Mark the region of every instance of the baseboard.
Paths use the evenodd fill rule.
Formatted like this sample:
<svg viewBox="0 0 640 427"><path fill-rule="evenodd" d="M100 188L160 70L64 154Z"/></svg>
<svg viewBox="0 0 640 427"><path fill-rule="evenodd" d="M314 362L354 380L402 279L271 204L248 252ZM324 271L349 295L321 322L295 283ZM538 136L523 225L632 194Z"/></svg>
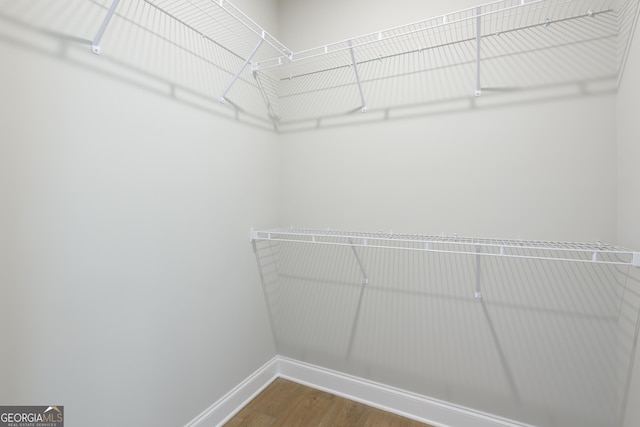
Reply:
<svg viewBox="0 0 640 427"><path fill-rule="evenodd" d="M280 377L393 413L438 427L532 427L532 426L438 400L415 394L389 386L280 356L276 356L266 364L184 427L210 427L223 425L276 378Z"/></svg>
<svg viewBox="0 0 640 427"><path fill-rule="evenodd" d="M259 369L228 393L187 424L185 427L210 427L223 425L273 381L278 377L278 365L279 357L276 356Z"/></svg>
<svg viewBox="0 0 640 427"><path fill-rule="evenodd" d="M522 423L423 396L378 383L284 357L278 357L278 376L287 379L377 408L438 427L534 427Z"/></svg>

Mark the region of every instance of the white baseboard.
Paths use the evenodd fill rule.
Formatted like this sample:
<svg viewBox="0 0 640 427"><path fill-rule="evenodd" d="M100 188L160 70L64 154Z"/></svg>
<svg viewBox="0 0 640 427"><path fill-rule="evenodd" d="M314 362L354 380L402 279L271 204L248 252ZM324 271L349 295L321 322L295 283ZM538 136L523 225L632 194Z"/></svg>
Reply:
<svg viewBox="0 0 640 427"><path fill-rule="evenodd" d="M356 401L393 413L438 427L534 427L529 425L517 422L435 399L430 398L378 383L280 356L278 360L278 376L321 390Z"/></svg>
<svg viewBox="0 0 640 427"><path fill-rule="evenodd" d="M227 421L276 378L280 377L393 413L438 427L532 427L532 426L412 393L385 385L280 356L276 356L261 368L189 423L186 427L206 427L221 426Z"/></svg>
<svg viewBox="0 0 640 427"><path fill-rule="evenodd" d="M276 356L242 382L232 390L187 424L185 427L209 427L220 426L224 424L238 412L274 380L278 377L278 363L279 357Z"/></svg>

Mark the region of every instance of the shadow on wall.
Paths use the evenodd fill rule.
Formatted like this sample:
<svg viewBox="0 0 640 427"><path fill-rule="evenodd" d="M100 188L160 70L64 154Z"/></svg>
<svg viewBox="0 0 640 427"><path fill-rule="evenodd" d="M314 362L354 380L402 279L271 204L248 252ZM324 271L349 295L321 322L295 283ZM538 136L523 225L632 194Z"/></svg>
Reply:
<svg viewBox="0 0 640 427"><path fill-rule="evenodd" d="M242 107L231 97L225 105L220 102L221 89L230 81L245 60L223 46L211 42L163 13L149 2L142 0L121 2L102 39L100 56L91 53L91 44L109 9L110 1L71 0L64 2L10 1L0 3L0 41L36 54L40 54L153 93L208 112L218 117L239 121L245 124L273 130L273 123L264 113L264 103L258 86L251 74L241 76L236 83L236 93L243 99Z"/></svg>
<svg viewBox="0 0 640 427"><path fill-rule="evenodd" d="M280 132L288 132L400 119L567 98L615 93L637 20L639 0L628 0L617 10L606 8L596 14L582 13L579 7L585 0L579 0L571 18L554 17L551 10L542 12L533 6L527 22L513 23L520 18L508 14L487 16L481 36L481 72L477 81L475 25L472 19L427 31L420 31L376 45L366 45L351 56L347 50L300 65L253 71L248 67L242 71L221 105L221 95L245 63L247 54L224 44L171 15L151 1L137 0L121 3L103 38L101 58L91 54L89 47L112 2L73 0L65 2L7 1L0 4L0 41L68 62L204 110L221 117ZM474 96L479 84L483 96ZM361 85L355 80L356 67ZM547 11L552 19L542 18Z"/></svg>
<svg viewBox="0 0 640 427"><path fill-rule="evenodd" d="M597 427L622 425L638 332L640 305L640 282L635 268L531 259L477 258L467 255L259 241L256 252L279 354L401 388L416 393L540 427ZM482 299L474 299L474 289L481 284Z"/></svg>

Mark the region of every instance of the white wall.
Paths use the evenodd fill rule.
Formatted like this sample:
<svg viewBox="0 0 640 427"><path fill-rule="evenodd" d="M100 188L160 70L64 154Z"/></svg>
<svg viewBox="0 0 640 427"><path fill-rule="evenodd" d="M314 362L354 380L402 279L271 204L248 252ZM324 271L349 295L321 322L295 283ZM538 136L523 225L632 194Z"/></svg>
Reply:
<svg viewBox="0 0 640 427"><path fill-rule="evenodd" d="M65 57L60 56L58 40L5 23L0 38L0 117L0 331L2 338L0 357L0 401L5 405L64 404L69 426L179 426L188 422L276 354L249 237L249 228L273 226L278 223L277 136L219 116L212 110L195 108L110 73L108 50L100 57L90 54L89 46L68 43ZM261 14L267 2L246 3L248 13L257 5Z"/></svg>
<svg viewBox="0 0 640 427"><path fill-rule="evenodd" d="M454 114L284 135L281 176L283 225L375 231L381 229L412 233L514 238L580 241L615 241L615 147L611 142L615 121L615 100L611 95L603 98L570 100ZM585 127L585 121L598 124Z"/></svg>
<svg viewBox="0 0 640 427"><path fill-rule="evenodd" d="M399 3L392 3L381 1L377 1L366 3L355 1L328 0L318 4L309 1L279 0L279 12L281 41L289 48L295 51L303 50L394 27L446 14L485 3L473 0L437 1L425 2L418 0L404 0ZM304 31L299 30L304 27Z"/></svg>
<svg viewBox="0 0 640 427"><path fill-rule="evenodd" d="M638 125L637 117L640 106L640 84L638 77L640 70L640 32L636 28L619 89L617 108L618 172L618 240L621 245L640 250L640 225L637 220L640 216L640 199L637 185L640 180L640 129ZM634 367L628 395L622 395L627 398L626 412L623 424L628 427L640 425L640 409L637 404L640 397L640 355L636 350ZM633 337L637 346L637 331L638 313L630 310L627 322L623 323L622 336ZM636 268L631 273L628 284L633 292L628 293L633 304L629 304L629 309L637 306L638 287L640 283L640 277ZM621 393L626 393L628 389L624 388Z"/></svg>
<svg viewBox="0 0 640 427"><path fill-rule="evenodd" d="M0 331L5 338L0 361L0 399L5 404L63 403L73 425L111 425L114 419L94 417L106 407L118 409L118 425L181 425L194 417L276 353L247 233L249 228L288 225L410 232L559 240L614 241L640 248L631 220L638 215L631 183L637 181L634 129L631 112L637 110L633 96L618 98L606 91L586 97L572 91L567 96L501 103L492 107L421 116L277 136L187 105L104 72L106 62L88 53L88 46L61 47L56 40L44 42L41 52L26 47L5 27L0 38L0 116L6 118L0 130L0 246L1 266ZM353 321L353 311L339 311L359 298L358 286L318 287L316 279L335 267L335 253L328 253L317 263L313 253L297 253L317 271L287 291L288 282L280 283L276 303L292 297L294 311L307 308L304 322L287 322L293 336L308 327L326 348L294 348L298 357L409 389L436 391L444 399L511 416L548 422L552 416L574 420L583 400L563 390L575 390L565 377L590 385L612 368L594 365L613 360L608 351L575 353L576 349L602 348L612 334L609 315L615 299L607 292L607 304L598 306L600 270L581 270L566 287L555 286L573 270L568 266L549 271L538 265L487 264L486 278L501 277L486 288L485 306L469 298L473 262L455 259L459 272L443 278L429 276L436 289L412 289L416 282L410 274L398 281L404 292L393 291L398 267L411 260L370 253L364 262L383 278L363 306L363 318L372 320L359 335L350 360L337 360ZM282 0L276 3L247 1L234 2L294 51L475 5L476 1L391 3L382 1L321 2ZM413 375L425 354L439 372ZM588 409L607 420L611 409L606 401ZM361 273L342 257L350 276L357 285ZM605 387L591 389L590 400L611 389L605 374ZM498 379L489 393L472 386ZM636 409L629 407L628 426L637 424ZM515 282L528 284L527 292L511 292ZM557 343L556 352L541 351L539 344ZM469 360L479 369L472 372L457 369ZM287 306L281 306L275 321L287 319ZM575 299L570 292L587 287L590 291ZM540 395L555 380L555 394ZM627 83L638 60L630 60ZM414 327L398 335L396 325ZM632 398L639 389L636 369ZM616 106L624 112L616 123ZM616 152L616 129L621 135Z"/></svg>
<svg viewBox="0 0 640 427"><path fill-rule="evenodd" d="M348 121L336 129L283 135L282 194L283 224L373 230L392 228L396 231L539 239L587 241L616 241L616 189L615 96L613 92L584 97L571 91L533 100L515 98L501 106L500 97L490 93L476 101L479 106L484 102L493 107L476 109L469 101L454 114L437 112L437 105L422 116L387 121L371 119L372 125L348 126ZM469 6L469 1L408 3L402 7L385 1L337 3L281 0L281 37L307 47L318 39L329 41L355 33L375 30L374 26L386 20L409 22ZM474 76L470 75L468 87L472 90Z"/></svg>
<svg viewBox="0 0 640 427"><path fill-rule="evenodd" d="M615 422L615 320L621 291L614 270L583 269L573 265L499 262L483 264L483 283L489 287L482 303L473 300L474 260L462 257L426 257L370 251L361 251L371 285L360 294L361 275L349 251L282 247L282 253L293 253L297 262L281 266L282 282L273 286L273 306L279 321L279 352L306 360L467 406L541 426L608 425ZM541 96L489 94L452 111L425 108L426 114L392 119L372 118L366 124L347 118L336 126L283 134L280 179L283 226L291 226L411 233L575 241L617 241L616 93L576 91L579 81L568 82L567 87ZM286 0L281 1L281 36L302 48L470 6L467 2L424 2L399 5L384 1L322 2ZM305 313L305 323L293 325L285 321L296 313ZM387 16L399 22L378 26Z"/></svg>

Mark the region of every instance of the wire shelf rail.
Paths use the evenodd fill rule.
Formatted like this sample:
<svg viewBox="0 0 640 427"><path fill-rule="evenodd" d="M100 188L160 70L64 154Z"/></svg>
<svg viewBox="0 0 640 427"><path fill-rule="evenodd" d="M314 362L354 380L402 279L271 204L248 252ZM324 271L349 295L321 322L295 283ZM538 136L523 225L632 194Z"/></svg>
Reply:
<svg viewBox="0 0 640 427"><path fill-rule="evenodd" d="M261 230L251 230L251 241L268 241L341 246L418 251L440 253L556 261L617 265L640 267L640 253L618 246L599 242L589 243L545 241L510 239L476 238L470 237L403 234L376 232L342 231L284 228Z"/></svg>
<svg viewBox="0 0 640 427"><path fill-rule="evenodd" d="M482 36L496 35L515 30L539 25L548 26L557 21L585 17L593 17L598 14L612 12L616 0L500 0L492 2L404 25L301 51L263 61L258 65L262 70L287 64L299 63L355 48L366 48L372 51L393 42L399 49L396 53L405 53L427 49L435 46L461 42L467 40L475 40L479 18ZM423 34L428 33L437 33L437 40L428 40Z"/></svg>
<svg viewBox="0 0 640 427"><path fill-rule="evenodd" d="M542 89L575 84L580 90L620 76L628 50L632 25L640 0L500 0L313 48L294 52L228 0L71 0L67 2L8 2L0 7L0 15L13 23L23 22L26 28L42 29L90 41L92 52L99 55L105 53L113 60L169 83L173 92L194 94L226 104L236 112L282 131L332 118L348 116L357 111L388 114L389 110L425 106L449 101L468 100L486 93ZM73 20L68 19L70 10L74 10Z"/></svg>

